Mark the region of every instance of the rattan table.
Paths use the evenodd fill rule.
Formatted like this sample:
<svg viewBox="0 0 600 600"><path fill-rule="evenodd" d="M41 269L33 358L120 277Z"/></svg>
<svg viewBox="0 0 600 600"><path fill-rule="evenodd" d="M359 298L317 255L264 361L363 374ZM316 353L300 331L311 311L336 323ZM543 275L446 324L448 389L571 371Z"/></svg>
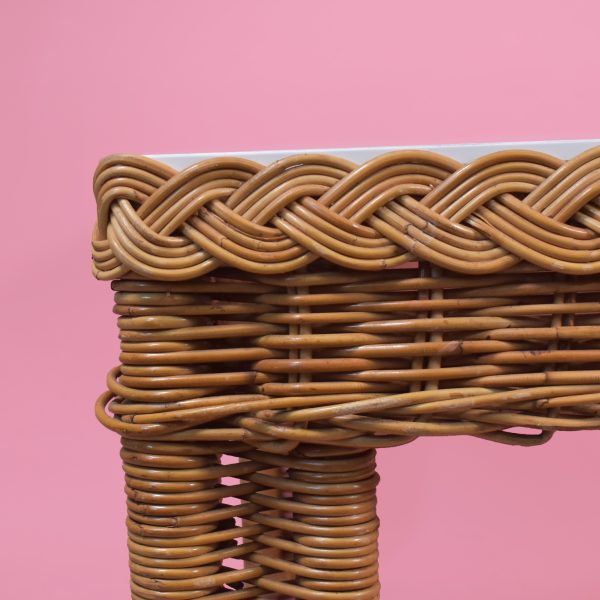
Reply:
<svg viewBox="0 0 600 600"><path fill-rule="evenodd" d="M164 157L113 155L101 161L93 178L99 216L93 234L94 275L113 284L121 345L120 364L108 374L108 390L97 399L96 414L104 425L121 435L126 485L132 599L154 600L293 598L308 600L363 600L379 598L375 450L407 443L420 436L470 435L505 444L535 445L546 442L556 430L600 429L600 144L589 142L446 147L434 149L376 149Z"/></svg>

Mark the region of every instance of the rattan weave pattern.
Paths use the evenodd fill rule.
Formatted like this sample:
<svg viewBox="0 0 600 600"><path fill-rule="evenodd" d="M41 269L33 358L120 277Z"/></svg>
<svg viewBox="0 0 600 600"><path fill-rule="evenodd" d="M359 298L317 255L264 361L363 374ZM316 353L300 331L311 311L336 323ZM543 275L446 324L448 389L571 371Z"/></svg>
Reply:
<svg viewBox="0 0 600 600"><path fill-rule="evenodd" d="M504 151L487 155L465 166L441 155L422 151L401 151L388 153L359 166L340 158L323 155L295 155L265 167L248 160L236 158L208 159L180 172L146 157L114 155L101 162L95 174L94 187L98 205L98 220L93 242L95 273L99 279L116 279L130 272L158 280L182 280L198 277L224 265L259 274L292 273L320 258L348 269L377 270L396 267L416 258L460 273L483 274L502 272L524 260L547 270L572 274L600 273L600 203L600 148L594 148L567 162L542 153L530 151Z"/></svg>
<svg viewBox="0 0 600 600"><path fill-rule="evenodd" d="M332 156L297 155L265 167L243 159L210 159L179 173L146 157L114 155L101 162L94 178L99 217L93 238L94 274L101 279L112 279L121 341L120 365L108 374L108 391L99 398L96 413L103 424L122 435L126 484L133 599L264 598L270 593L309 600L364 600L378 598L374 448L400 445L426 435L471 435L508 444L534 445L547 441L555 430L600 429L600 166L600 147L566 162L531 150L493 153L464 166L434 153L407 151L383 155L359 167ZM231 568L227 561L237 558L246 562Z"/></svg>

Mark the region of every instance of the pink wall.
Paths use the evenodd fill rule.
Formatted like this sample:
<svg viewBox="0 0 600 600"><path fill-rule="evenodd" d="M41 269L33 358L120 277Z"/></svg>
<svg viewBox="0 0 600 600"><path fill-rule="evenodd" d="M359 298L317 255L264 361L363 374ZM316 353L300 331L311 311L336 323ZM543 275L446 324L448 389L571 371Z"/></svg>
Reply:
<svg viewBox="0 0 600 600"><path fill-rule="evenodd" d="M90 179L98 158L110 152L180 152L248 149L600 137L600 54L597 41L600 6L596 2L539 0L404 2L313 0L278 2L107 0L101 1L1 2L2 89L2 236L3 281L2 306L2 436L3 472L0 497L0 596L7 599L86 600L126 599L128 592L123 496L117 437L95 422L91 405L104 384L104 373L117 361L117 339L110 287L91 278L89 238L95 214ZM600 524L599 433L559 434L548 446L532 449L509 448L473 439L424 440L381 454L382 575L385 600L597 599L600 594L599 546Z"/></svg>

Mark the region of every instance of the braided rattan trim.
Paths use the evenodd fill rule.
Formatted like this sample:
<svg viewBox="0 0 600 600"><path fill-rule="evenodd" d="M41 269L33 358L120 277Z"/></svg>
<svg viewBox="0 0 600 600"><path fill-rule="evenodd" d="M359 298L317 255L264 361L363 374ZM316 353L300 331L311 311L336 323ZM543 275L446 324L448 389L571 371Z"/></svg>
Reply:
<svg viewBox="0 0 600 600"><path fill-rule="evenodd" d="M180 172L144 156L112 155L100 162L93 181L99 214L93 236L94 275L101 280L117 279L131 274L150 279L172 281L194 279L224 265L261 275L291 273L319 259L350 269L378 271L419 260L465 274L489 274L504 271L524 261L548 271L582 275L600 272L600 146L567 161L539 152L519 150L492 153L465 165L436 153L410 150L384 154L360 166L335 156L311 154L294 155L266 166L241 158L217 158L200 162Z"/></svg>

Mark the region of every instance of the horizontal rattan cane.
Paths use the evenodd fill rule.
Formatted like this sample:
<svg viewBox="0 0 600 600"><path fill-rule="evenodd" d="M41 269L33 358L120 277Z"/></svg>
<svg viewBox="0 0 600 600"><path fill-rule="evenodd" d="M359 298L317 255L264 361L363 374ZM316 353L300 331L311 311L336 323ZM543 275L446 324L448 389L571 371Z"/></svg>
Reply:
<svg viewBox="0 0 600 600"><path fill-rule="evenodd" d="M121 434L127 486L133 598L148 599L239 598L266 597L270 593L310 600L355 600L378 598L377 576L374 448L404 444L422 436L470 435L511 444L531 445L546 442L555 430L600 429L600 147L566 161L538 152L518 150L490 154L465 165L432 152L404 151L385 154L359 166L333 156L301 154L264 166L248 160L227 157L203 161L181 172L146 157L118 155L102 160L94 177L99 216L93 239L94 275L113 280L121 343L120 365L108 374L108 391L97 400L97 416L107 427Z"/></svg>

